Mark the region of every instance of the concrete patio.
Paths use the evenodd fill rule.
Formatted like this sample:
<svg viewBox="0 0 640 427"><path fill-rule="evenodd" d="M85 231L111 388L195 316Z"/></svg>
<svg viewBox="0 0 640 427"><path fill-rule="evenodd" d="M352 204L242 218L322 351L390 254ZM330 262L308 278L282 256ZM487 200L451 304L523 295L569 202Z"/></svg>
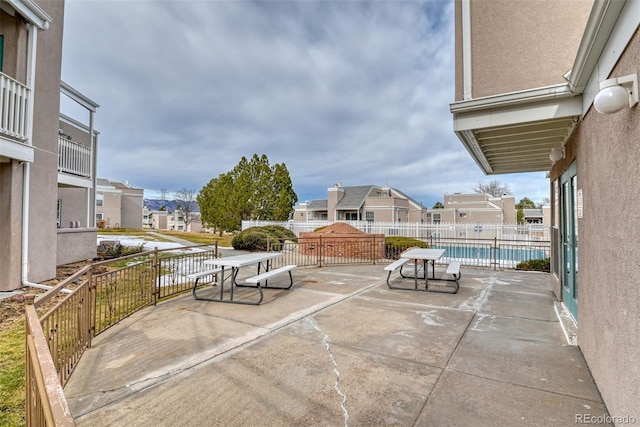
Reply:
<svg viewBox="0 0 640 427"><path fill-rule="evenodd" d="M357 426L538 426L543 425L566 426L584 423L607 425L607 412L578 347L568 345L554 308L554 300L545 273L463 269L460 292L453 295L387 289L383 265L299 269L294 272L294 286L290 291L266 290L262 306L246 306L194 300L189 293L136 313L97 337L80 362L64 391L79 426L282 426L286 425ZM237 295L254 291L241 288Z"/></svg>

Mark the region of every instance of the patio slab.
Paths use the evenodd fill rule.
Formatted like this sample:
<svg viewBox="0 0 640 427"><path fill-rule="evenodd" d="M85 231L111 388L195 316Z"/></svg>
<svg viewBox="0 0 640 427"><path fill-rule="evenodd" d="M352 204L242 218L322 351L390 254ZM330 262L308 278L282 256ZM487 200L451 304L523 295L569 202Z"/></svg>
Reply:
<svg viewBox="0 0 640 427"><path fill-rule="evenodd" d="M78 426L258 425L262 426L409 425L449 426L540 425L573 425L577 415L606 416L606 410L578 348L566 345L558 320L548 315L554 308L546 275L465 269L459 294L449 295L387 289L382 265L297 269L291 291L265 290L265 303L255 307L194 300L191 295L180 296L138 312L101 334L83 357L64 390Z"/></svg>

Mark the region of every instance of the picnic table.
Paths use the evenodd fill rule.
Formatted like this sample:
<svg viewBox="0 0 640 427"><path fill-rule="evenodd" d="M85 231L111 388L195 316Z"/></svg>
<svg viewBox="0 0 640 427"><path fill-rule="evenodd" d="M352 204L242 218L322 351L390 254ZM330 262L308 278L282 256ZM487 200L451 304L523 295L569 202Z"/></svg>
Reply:
<svg viewBox="0 0 640 427"><path fill-rule="evenodd" d="M425 283L424 291L446 293L457 293L459 288L460 268L460 262L454 261L449 263L446 273L452 275L454 279L442 278L436 278L435 271L435 264L445 253L446 249L433 249L416 248L405 251L401 254L400 259L385 267L388 272L387 284L390 289L396 289L407 290L409 288L392 285L390 282L391 273L400 267L400 276L404 278L412 278L414 282L414 288L409 290L420 290L418 280L424 279ZM455 282L455 288L429 288L429 280L436 281L451 281ZM414 260L414 269L412 277L403 275L403 268L410 260ZM429 267L429 263L431 263L431 279L428 273ZM422 270L422 276L418 273Z"/></svg>
<svg viewBox="0 0 640 427"><path fill-rule="evenodd" d="M281 252L252 252L250 253L206 260L202 263L213 268L189 275L189 277L195 280L192 292L195 299L200 300L245 304L257 305L261 303L263 299L263 288L290 289L293 283L291 272L297 265L288 265L275 269L270 268L271 261L285 255ZM198 296L196 292L198 280L203 277L219 274L221 278L220 283L220 296L213 298ZM250 301L234 299L234 288L239 287L255 287L259 292L259 299L256 301ZM242 283L238 283L238 274L241 268L245 267L257 264L257 274L248 278ZM288 273L289 277L289 282L288 286L268 286L268 279L284 273ZM229 298L225 299L224 291L225 283L229 279ZM264 270L263 274L260 270Z"/></svg>

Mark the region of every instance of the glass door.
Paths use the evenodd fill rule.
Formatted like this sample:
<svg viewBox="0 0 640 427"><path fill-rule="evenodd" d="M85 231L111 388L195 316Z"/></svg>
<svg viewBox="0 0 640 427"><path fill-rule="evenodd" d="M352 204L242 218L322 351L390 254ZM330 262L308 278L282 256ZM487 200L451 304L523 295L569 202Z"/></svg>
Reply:
<svg viewBox="0 0 640 427"><path fill-rule="evenodd" d="M563 262L562 277L562 295L564 303L576 322L577 324L578 316L578 187L576 166L574 162L561 177L561 194L562 222L561 226L562 232L562 258Z"/></svg>

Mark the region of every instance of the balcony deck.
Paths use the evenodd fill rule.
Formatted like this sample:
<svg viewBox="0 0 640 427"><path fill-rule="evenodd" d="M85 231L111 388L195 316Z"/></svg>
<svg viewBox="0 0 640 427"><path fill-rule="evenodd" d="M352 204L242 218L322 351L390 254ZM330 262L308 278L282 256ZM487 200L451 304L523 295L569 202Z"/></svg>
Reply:
<svg viewBox="0 0 640 427"><path fill-rule="evenodd" d="M265 290L265 301L258 307L195 301L191 295L180 296L136 313L98 336L83 357L64 390L78 426L123 425L427 425L432 426L567 425L608 415L579 348L568 345L554 309L555 302L545 273L463 269L460 292L454 295L388 290L382 265L299 269L294 272L294 287L289 291Z"/></svg>

